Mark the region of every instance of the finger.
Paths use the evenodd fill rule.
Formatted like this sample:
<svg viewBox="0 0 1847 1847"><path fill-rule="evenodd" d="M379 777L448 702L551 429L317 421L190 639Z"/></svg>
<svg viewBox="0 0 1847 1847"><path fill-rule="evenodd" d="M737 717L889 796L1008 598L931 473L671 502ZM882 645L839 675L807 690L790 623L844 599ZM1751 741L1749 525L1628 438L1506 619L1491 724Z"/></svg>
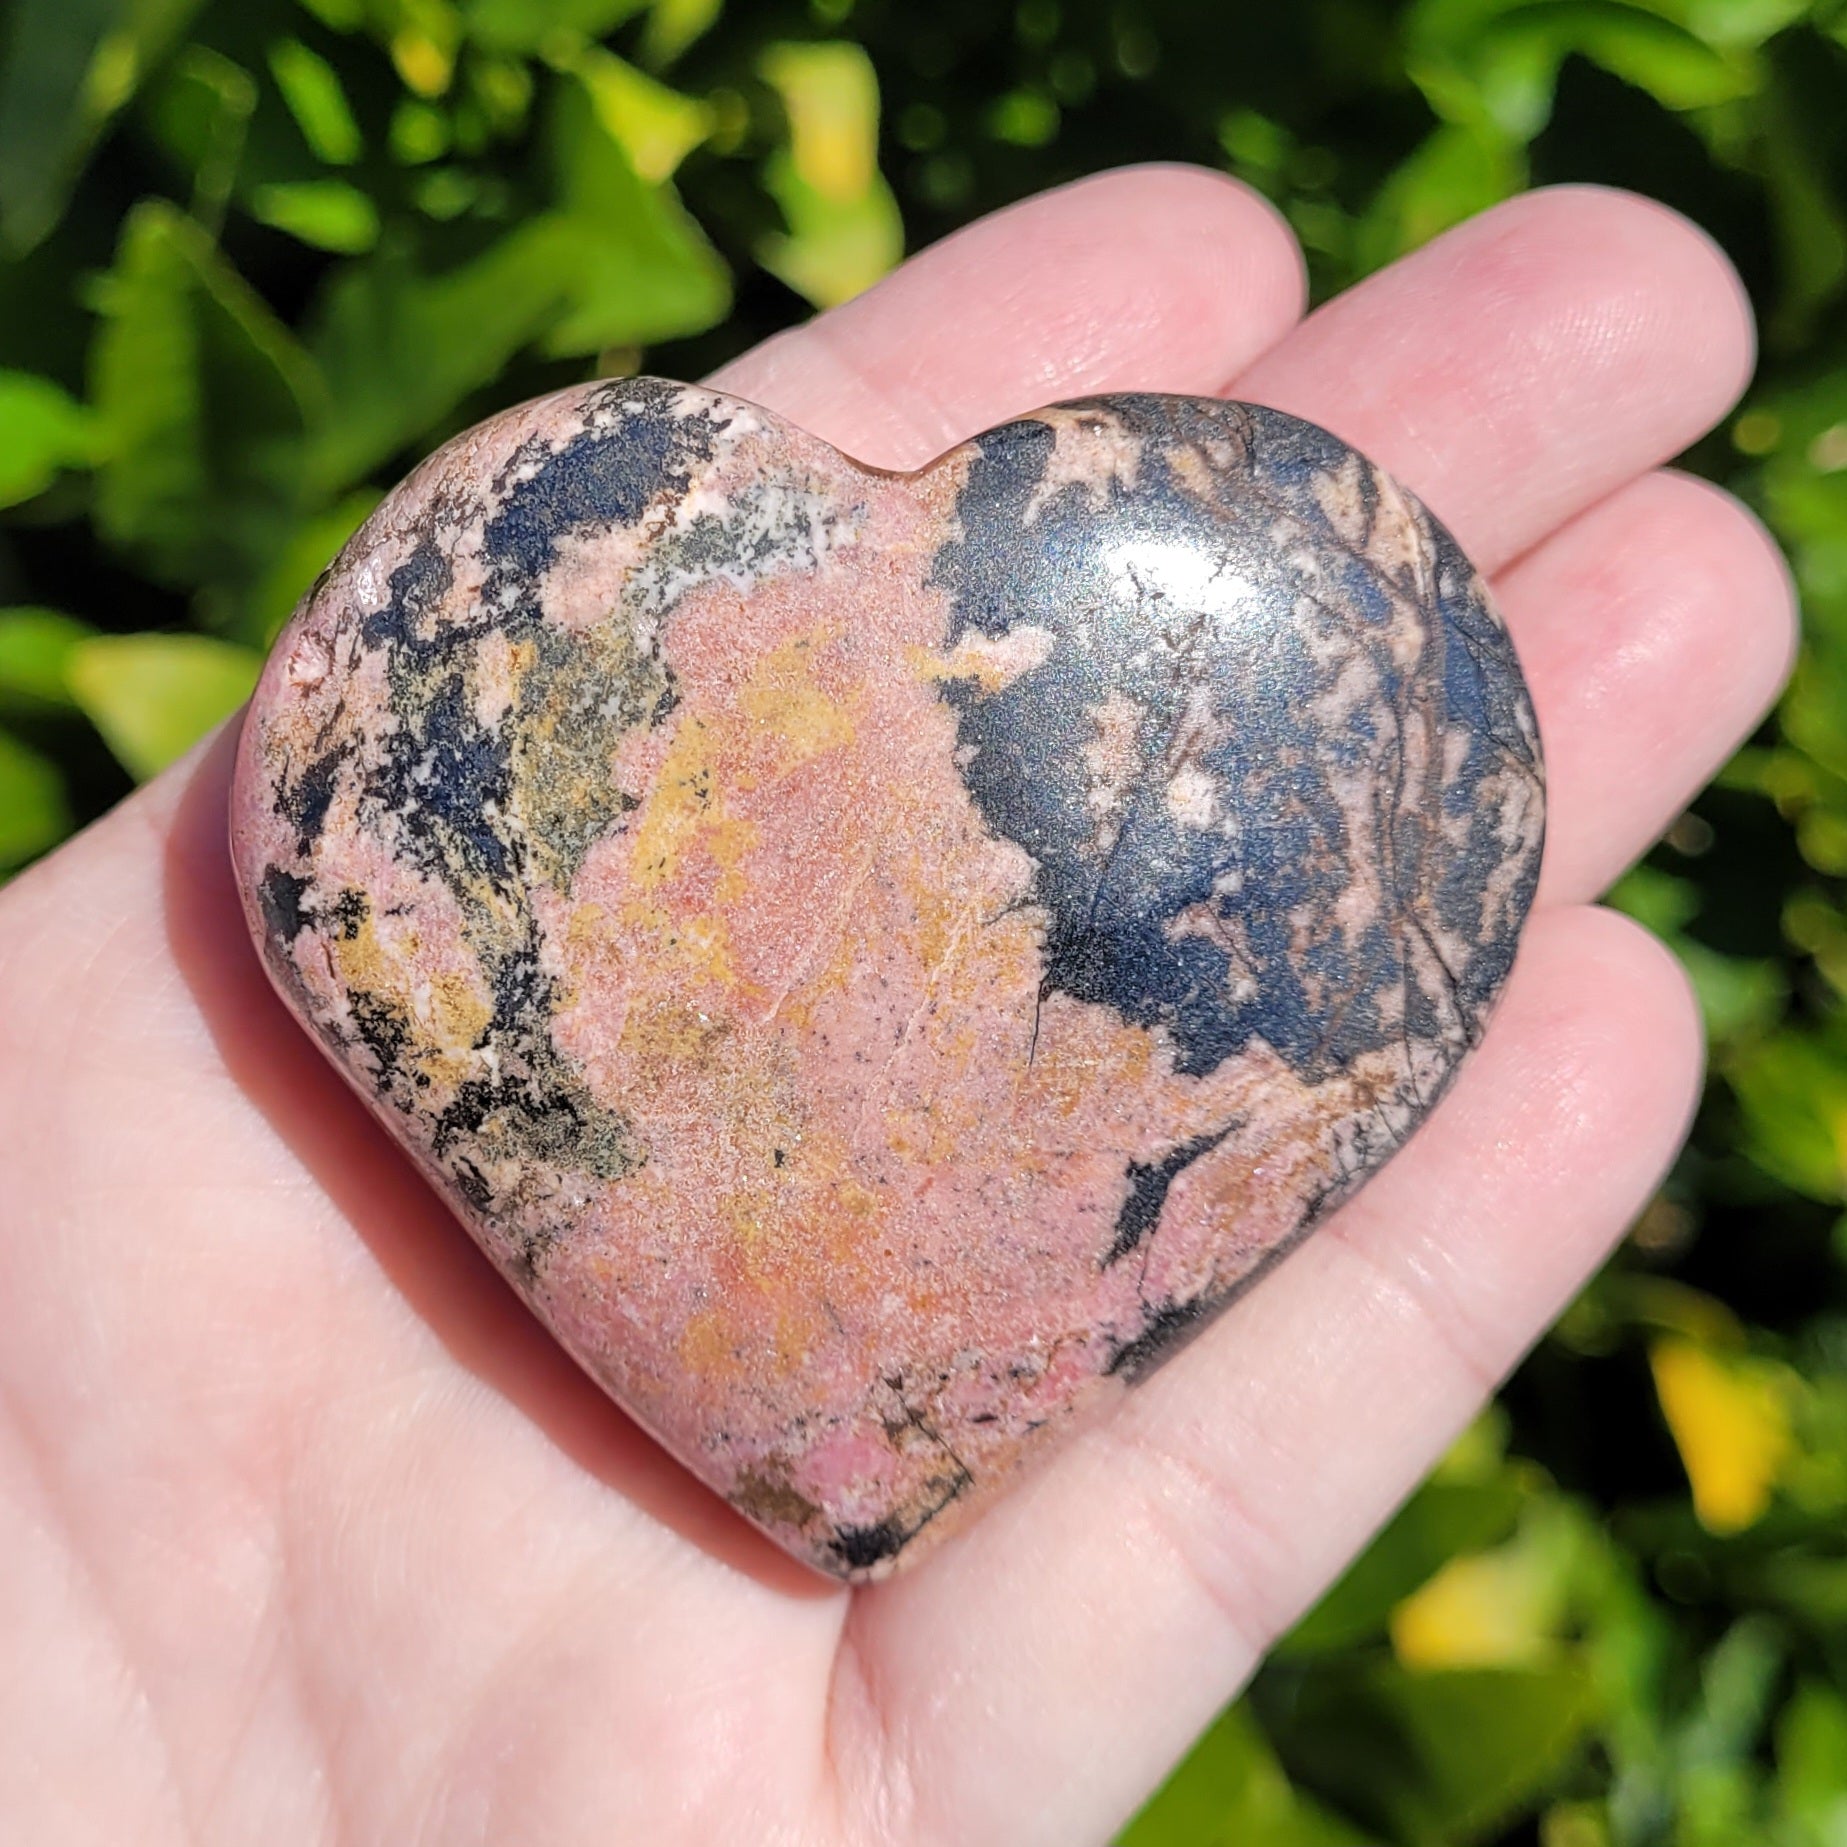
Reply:
<svg viewBox="0 0 1847 1847"><path fill-rule="evenodd" d="M1787 676L1795 644L1795 600L1789 573L1769 534L1734 498L1692 477L1665 471L1645 476L1573 520L1504 574L1495 588L1532 686L1546 749L1549 826L1540 890L1542 902L1573 902L1593 897L1649 845L1757 723Z"/></svg>
<svg viewBox="0 0 1847 1847"><path fill-rule="evenodd" d="M1568 517L1681 450L1722 416L1748 379L1754 349L1750 310L1738 279L1718 249L1685 219L1635 195L1577 186L1524 195L1470 221L1320 309L1230 386L1233 393L1308 417L1354 444L1419 494L1483 569L1497 569Z"/></svg>
<svg viewBox="0 0 1847 1847"><path fill-rule="evenodd" d="M852 455L887 466L919 466L971 434L1060 398L1116 389L1209 393L1281 337L1301 313L1304 279L1300 254L1283 220L1257 194L1219 174L1183 166L1146 166L1085 179L984 219L920 254L866 294L759 347L716 374L712 384L781 412Z"/></svg>
<svg viewBox="0 0 1847 1847"><path fill-rule="evenodd" d="M927 1837L1059 1842L1100 1838L1155 1782L1281 1631L1377 1527L1597 1262L1654 1183L1684 1128L1696 1088L1699 1032L1683 976L1660 946L1612 913L1576 909L1545 912L1531 933L1502 1012L1470 1075L1395 1164L1201 1341L927 1566L868 1593L852 1616L837 1722L849 1740L870 1724L908 1755L908 1783Z"/></svg>

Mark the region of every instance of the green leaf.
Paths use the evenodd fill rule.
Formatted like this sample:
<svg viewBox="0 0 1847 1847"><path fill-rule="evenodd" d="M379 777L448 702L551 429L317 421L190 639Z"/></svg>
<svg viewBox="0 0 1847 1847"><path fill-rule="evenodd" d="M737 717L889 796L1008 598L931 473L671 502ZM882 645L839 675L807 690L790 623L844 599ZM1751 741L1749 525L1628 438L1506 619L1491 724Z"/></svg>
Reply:
<svg viewBox="0 0 1847 1847"><path fill-rule="evenodd" d="M1280 1646L1281 1654L1306 1655L1344 1648L1382 1633L1393 1609L1455 1556L1492 1547L1513 1531L1526 1495L1510 1475L1494 1482L1432 1482L1422 1487Z"/></svg>
<svg viewBox="0 0 1847 1847"><path fill-rule="evenodd" d="M68 678L74 698L118 759L137 780L147 780L180 756L249 697L263 663L256 651L192 633L97 636L78 645L69 661Z"/></svg>
<svg viewBox="0 0 1847 1847"><path fill-rule="evenodd" d="M1549 119L1563 50L1555 35L1531 16L1532 10L1503 0L1419 0L1406 19L1405 68L1441 120L1472 129L1487 140L1520 147L1533 140Z"/></svg>
<svg viewBox="0 0 1847 1847"><path fill-rule="evenodd" d="M1782 1014L1789 995L1789 983L1779 963L1769 959L1749 959L1725 955L1692 938L1679 938L1670 945L1681 962L1693 986L1709 1042L1720 1049L1735 1040L1752 1036L1770 1026Z"/></svg>
<svg viewBox="0 0 1847 1847"><path fill-rule="evenodd" d="M1785 1654L1776 1624L1761 1614L1739 1617L1708 1656L1699 1676L1699 1702L1678 1743L1683 1771L1730 1768L1752 1758L1764 1727Z"/></svg>
<svg viewBox="0 0 1847 1847"><path fill-rule="evenodd" d="M556 221L546 218L507 237L470 263L442 275L423 274L402 242L384 245L369 259L339 272L318 311L311 344L326 377L335 413L320 430L312 459L312 477L324 491L345 488L425 436L468 395L495 378L510 358L553 322L571 291L570 249Z"/></svg>
<svg viewBox="0 0 1847 1847"><path fill-rule="evenodd" d="M723 0L654 0L649 8L642 44L642 59L650 68L661 69L672 63L712 27L722 12Z"/></svg>
<svg viewBox="0 0 1847 1847"><path fill-rule="evenodd" d="M1752 56L1742 47L1710 42L1656 8L1608 0L1420 0L1409 20L1407 68L1441 118L1520 148L1536 137L1549 121L1560 67L1573 54L1595 63L1677 111L1706 108L1751 95L1760 79Z"/></svg>
<svg viewBox="0 0 1847 1847"><path fill-rule="evenodd" d="M1725 1072L1743 1112L1742 1151L1762 1168L1798 1191L1833 1204L1847 1198L1847 1055L1834 1039L1786 1030L1728 1061Z"/></svg>
<svg viewBox="0 0 1847 1847"><path fill-rule="evenodd" d="M251 212L256 218L315 248L346 255L363 254L377 243L380 231L379 215L371 199L357 188L337 179L299 181L261 185L251 194Z"/></svg>
<svg viewBox="0 0 1847 1847"><path fill-rule="evenodd" d="M1776 1753L1779 1770L1777 1794L1788 1847L1836 1847L1847 1838L1847 1698L1820 1681L1804 1681L1783 1711L1777 1724Z"/></svg>
<svg viewBox="0 0 1847 1847"><path fill-rule="evenodd" d="M557 262L569 281L569 310L545 337L544 350L552 356L588 355L613 347L637 346L701 331L722 319L730 304L729 276L721 259L667 184L646 184L598 112L586 85L572 84L561 95L553 134L560 174L561 211L556 215Z"/></svg>
<svg viewBox="0 0 1847 1847"><path fill-rule="evenodd" d="M1042 90L1024 85L998 98L988 112L987 130L994 139L1017 147L1036 148L1047 146L1057 138L1062 118L1056 101Z"/></svg>
<svg viewBox="0 0 1847 1847"><path fill-rule="evenodd" d="M1191 1753L1118 1839L1118 1847L1365 1847L1365 1838L1296 1790L1289 1782L1247 1705L1229 1707L1194 1747Z"/></svg>
<svg viewBox="0 0 1847 1847"><path fill-rule="evenodd" d="M1707 43L1716 46L1757 47L1814 12L1813 0L1681 0L1666 10Z"/></svg>
<svg viewBox="0 0 1847 1847"><path fill-rule="evenodd" d="M1752 94L1760 80L1754 60L1740 51L1720 49L1675 23L1643 9L1590 3L1565 7L1555 27L1561 47L1589 59L1676 112L1707 108Z"/></svg>
<svg viewBox="0 0 1847 1847"><path fill-rule="evenodd" d="M216 224L232 192L246 140L248 125L259 101L256 79L235 62L205 47L189 46L176 60L170 78L154 99L150 120L157 139L194 178L193 215Z"/></svg>
<svg viewBox="0 0 1847 1847"><path fill-rule="evenodd" d="M96 455L96 426L91 414L53 381L31 373L0 370L0 507L29 500L49 486L63 469L88 467Z"/></svg>
<svg viewBox="0 0 1847 1847"><path fill-rule="evenodd" d="M1396 1839L1422 1843L1473 1839L1513 1819L1537 1800L1574 1755L1596 1707L1583 1667L1569 1660L1538 1667L1414 1673L1378 1659L1336 1660L1295 1687L1292 1703L1271 1733L1293 1778Z"/></svg>
<svg viewBox="0 0 1847 1847"><path fill-rule="evenodd" d="M0 869L11 870L56 845L71 829L71 819L61 776L54 764L5 731L0 731Z"/></svg>
<svg viewBox="0 0 1847 1847"><path fill-rule="evenodd" d="M1696 991L1709 1039L1717 1046L1763 1029L1777 1019L1787 996L1787 984L1779 966L1769 959L1747 959L1723 955L1685 932L1700 908L1699 891L1693 881L1644 864L1629 871L1612 890L1607 901L1662 938L1680 959Z"/></svg>
<svg viewBox="0 0 1847 1847"><path fill-rule="evenodd" d="M1397 1709L1419 1761L1415 1789L1408 1789L1399 1810L1408 1822L1420 1816L1433 1831L1461 1834L1492 1828L1518 1812L1549 1784L1576 1749L1594 1709L1588 1682L1581 1668L1568 1664L1523 1671L1480 1671L1408 1676L1393 1688Z"/></svg>
<svg viewBox="0 0 1847 1847"><path fill-rule="evenodd" d="M1697 888L1691 880L1644 863L1622 876L1608 894L1607 902L1665 940L1677 937L1698 913L1700 902Z"/></svg>
<svg viewBox="0 0 1847 1847"><path fill-rule="evenodd" d="M154 575L179 586L248 581L296 520L305 432L322 390L313 368L288 331L220 255L201 226L161 201L135 207L125 224L114 267L97 293L104 318L92 354L93 396L104 431L106 455L98 477L97 522L106 539L142 560Z"/></svg>
<svg viewBox="0 0 1847 1847"><path fill-rule="evenodd" d="M463 13L464 27L470 38L485 48L505 52L535 52L556 43L599 38L643 9L647 0L467 0Z"/></svg>
<svg viewBox="0 0 1847 1847"><path fill-rule="evenodd" d="M235 626L238 637L267 648L319 575L384 497L378 489L362 487L302 523L281 548L241 609L225 626Z"/></svg>
<svg viewBox="0 0 1847 1847"><path fill-rule="evenodd" d="M365 25L368 15L368 0L298 0L303 8L331 30L344 33L358 31Z"/></svg>
<svg viewBox="0 0 1847 1847"><path fill-rule="evenodd" d="M788 233L762 239L757 255L765 267L818 307L832 306L862 291L893 267L903 253L903 227L897 204L877 165L879 100L876 75L867 54L854 43L826 43L772 45L761 58L762 74L782 98L789 126L789 141L765 164L765 185L784 214Z"/></svg>
<svg viewBox="0 0 1847 1847"><path fill-rule="evenodd" d="M1358 233L1358 261L1365 272L1377 269L1517 191L1525 181L1524 158L1505 139L1480 125L1440 124L1413 153L1393 170L1361 221Z"/></svg>
<svg viewBox="0 0 1847 1847"><path fill-rule="evenodd" d="M199 9L202 0L11 0L0 35L0 235L17 252L35 247L57 223L80 167L104 125L132 97L145 75Z"/></svg>
<svg viewBox="0 0 1847 1847"><path fill-rule="evenodd" d="M1841 73L1821 63L1839 58L1811 36L1791 34L1769 50L1773 70L1761 113L1761 156L1771 217L1784 274L1783 298L1778 304L1771 331L1784 344L1807 338L1821 311L1847 291L1847 203L1840 177L1847 168L1847 127L1840 99Z"/></svg>
<svg viewBox="0 0 1847 1847"><path fill-rule="evenodd" d="M337 72L329 62L297 39L280 40L269 49L269 66L281 95L310 149L326 165L350 165L363 153L363 138Z"/></svg>
<svg viewBox="0 0 1847 1847"><path fill-rule="evenodd" d="M394 158L404 165L421 165L440 158L450 147L450 126L447 118L440 109L412 98L404 98L393 112L389 133L390 148Z"/></svg>
<svg viewBox="0 0 1847 1847"><path fill-rule="evenodd" d="M372 0L372 6L387 34L393 63L406 85L418 95L429 99L447 93L453 80L462 27L460 17L451 0Z"/></svg>
<svg viewBox="0 0 1847 1847"><path fill-rule="evenodd" d="M716 116L710 104L674 91L601 48L592 48L573 61L572 67L590 95L599 123L621 148L639 179L652 184L670 179L685 157L711 134Z"/></svg>
<svg viewBox="0 0 1847 1847"><path fill-rule="evenodd" d="M69 707L73 704L67 683L67 665L74 646L94 633L90 626L63 612L47 608L25 606L0 609L0 707L30 712Z"/></svg>

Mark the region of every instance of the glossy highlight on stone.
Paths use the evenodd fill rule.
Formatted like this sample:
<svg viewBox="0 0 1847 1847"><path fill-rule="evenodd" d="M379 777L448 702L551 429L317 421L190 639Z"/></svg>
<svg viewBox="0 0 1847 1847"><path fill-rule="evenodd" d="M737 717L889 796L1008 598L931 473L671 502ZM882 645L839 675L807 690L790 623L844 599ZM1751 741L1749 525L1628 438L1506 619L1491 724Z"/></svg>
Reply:
<svg viewBox="0 0 1847 1847"><path fill-rule="evenodd" d="M590 384L511 411L460 437L412 474L347 546L280 638L245 723L232 844L252 927L279 992L571 1354L662 1443L788 1550L836 1577L872 1578L921 1553L1058 1439L1173 1353L1395 1151L1443 1093L1506 977L1538 872L1544 805L1535 719L1509 642L1469 561L1417 500L1328 433L1271 409L1133 394L1061 405L998 427L909 476L865 468L755 406L646 378Z"/></svg>

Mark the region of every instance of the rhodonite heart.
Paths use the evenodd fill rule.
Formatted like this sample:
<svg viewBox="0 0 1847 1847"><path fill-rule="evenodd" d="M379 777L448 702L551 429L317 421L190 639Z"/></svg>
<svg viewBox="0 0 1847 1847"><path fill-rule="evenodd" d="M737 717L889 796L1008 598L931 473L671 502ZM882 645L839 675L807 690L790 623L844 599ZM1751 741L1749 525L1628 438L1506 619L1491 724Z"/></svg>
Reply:
<svg viewBox="0 0 1847 1847"><path fill-rule="evenodd" d="M563 1344L651 1433L790 1551L836 1576L875 1576L946 1531L1048 1444L1176 1349L1398 1148L1444 1090L1507 974L1538 870L1543 804L1536 725L1514 656L1478 575L1412 496L1323 430L1251 405L1133 394L1064 405L1003 425L909 476L867 469L756 407L687 386L605 381L514 410L453 441L391 496L321 579L278 643L245 724L233 846L252 925L279 990Z"/></svg>

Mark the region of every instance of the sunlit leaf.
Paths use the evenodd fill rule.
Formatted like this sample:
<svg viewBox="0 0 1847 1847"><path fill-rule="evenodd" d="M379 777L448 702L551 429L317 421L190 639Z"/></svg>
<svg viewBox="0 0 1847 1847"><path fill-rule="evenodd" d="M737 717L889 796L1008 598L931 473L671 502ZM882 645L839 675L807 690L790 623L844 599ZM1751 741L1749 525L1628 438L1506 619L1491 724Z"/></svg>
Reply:
<svg viewBox="0 0 1847 1847"><path fill-rule="evenodd" d="M175 760L249 697L263 662L256 651L193 633L98 636L75 647L68 665L68 679L75 701L125 768L140 781L149 778Z"/></svg>
<svg viewBox="0 0 1847 1847"><path fill-rule="evenodd" d="M551 42L598 38L643 9L648 0L465 0L464 21L469 36L483 46L507 52L528 52L543 49Z"/></svg>
<svg viewBox="0 0 1847 1847"><path fill-rule="evenodd" d="M478 107L488 127L500 136L510 136L523 126L529 114L536 86L531 65L522 58L478 53L466 62L468 101Z"/></svg>
<svg viewBox="0 0 1847 1847"><path fill-rule="evenodd" d="M1553 0L1547 4L1514 3L1510 0L1420 0L1410 16L1408 69L1445 120L1517 148L1531 142L1549 122L1560 69L1568 55L1586 58L1676 110L1707 108L1750 94L1759 77L1747 51L1704 38L1658 9L1617 0Z"/></svg>
<svg viewBox="0 0 1847 1847"><path fill-rule="evenodd" d="M1405 1666L1419 1670L1527 1666L1543 1661L1553 1650L1552 1628L1556 1602L1551 1585L1537 1578L1528 1559L1512 1548L1452 1561L1393 1614L1392 1633L1395 1653Z"/></svg>
<svg viewBox="0 0 1847 1847"><path fill-rule="evenodd" d="M441 110L411 98L404 98L393 113L389 134L391 151L395 159L406 165L421 165L440 158L450 146L450 131L447 119Z"/></svg>
<svg viewBox="0 0 1847 1847"><path fill-rule="evenodd" d="M330 165L347 165L357 161L363 151L363 139L339 76L332 64L297 39L282 39L269 48L269 66L275 82L304 139L317 158Z"/></svg>
<svg viewBox="0 0 1847 1847"><path fill-rule="evenodd" d="M1789 992L1788 980L1779 965L1770 959L1750 959L1724 955L1693 939L1681 939L1672 945L1694 987L1709 1042L1719 1048L1736 1039L1756 1034L1780 1016Z"/></svg>
<svg viewBox="0 0 1847 1847"><path fill-rule="evenodd" d="M453 80L462 34L461 17L451 0L371 0L384 21L392 61L404 83L419 96L433 98L446 94Z"/></svg>
<svg viewBox="0 0 1847 1847"><path fill-rule="evenodd" d="M788 232L765 240L758 254L765 266L817 306L832 306L857 294L889 270L903 253L903 227L896 203L878 168L878 88L873 67L861 47L843 42L774 45L763 55L763 75L781 96L789 123L789 141L766 164L765 183L783 212Z"/></svg>
<svg viewBox="0 0 1847 1847"><path fill-rule="evenodd" d="M642 53L644 61L652 68L663 68L674 61L713 26L722 12L724 0L651 0L643 36Z"/></svg>
<svg viewBox="0 0 1847 1847"><path fill-rule="evenodd" d="M1801 1192L1829 1202L1847 1198L1847 1056L1834 1034L1826 1038L1783 1032L1727 1061L1726 1076L1744 1111L1743 1152L1765 1170Z"/></svg>
<svg viewBox="0 0 1847 1847"><path fill-rule="evenodd" d="M1713 46L1756 47L1814 12L1814 0L1680 0L1667 10L1691 31Z"/></svg>
<svg viewBox="0 0 1847 1847"><path fill-rule="evenodd" d="M361 190L338 179L262 184L251 193L250 206L253 216L315 248L346 255L359 255L375 246L381 229L378 213L371 199Z"/></svg>
<svg viewBox="0 0 1847 1847"><path fill-rule="evenodd" d="M98 295L104 318L93 353L92 395L104 430L106 454L98 476L97 523L108 540L142 559L157 576L188 586L248 574L294 519L304 434L319 398L319 380L291 335L222 257L201 227L164 203L152 200L134 209L124 227L117 257Z"/></svg>
<svg viewBox="0 0 1847 1847"><path fill-rule="evenodd" d="M67 682L67 668L72 649L95 631L81 620L55 609L25 606L0 609L0 709L28 711L69 706L72 702Z"/></svg>
<svg viewBox="0 0 1847 1847"><path fill-rule="evenodd" d="M1764 1515L1792 1447L1788 1393L1781 1378L1745 1358L1721 1354L1688 1340L1667 1337L1651 1344L1650 1361L1660 1405L1688 1475L1696 1513L1707 1530L1726 1535L1753 1526Z"/></svg>
<svg viewBox="0 0 1847 1847"><path fill-rule="evenodd" d="M1481 1551L1505 1537L1514 1527L1524 1499L1521 1487L1510 1477L1488 1482L1432 1482L1420 1489L1281 1646L1287 1654L1305 1654L1340 1648L1382 1633L1394 1608L1458 1554Z"/></svg>
<svg viewBox="0 0 1847 1847"><path fill-rule="evenodd" d="M0 370L0 506L9 506L32 498L51 484L64 469L87 467L95 457L98 439L95 418L56 383L33 373Z"/></svg>
<svg viewBox="0 0 1847 1847"><path fill-rule="evenodd" d="M61 776L55 764L7 732L0 730L0 871L15 868L57 844L70 831L71 819Z"/></svg>
<svg viewBox="0 0 1847 1847"><path fill-rule="evenodd" d="M31 248L51 230L61 213L69 189L102 127L133 95L146 74L198 10L202 0L13 0L0 19L0 234L16 251Z"/></svg>
<svg viewBox="0 0 1847 1847"><path fill-rule="evenodd" d="M723 262L668 185L647 185L591 106L587 90L574 84L561 95L554 129L560 173L559 260L569 279L569 312L546 334L545 351L558 356L596 353L609 348L640 345L701 330L722 318L730 302L729 278Z"/></svg>
<svg viewBox="0 0 1847 1847"><path fill-rule="evenodd" d="M1670 939L1680 934L1699 912L1700 900L1697 886L1688 878L1675 876L1653 865L1642 864L1624 875L1610 892L1608 902L1658 936Z"/></svg>
<svg viewBox="0 0 1847 1847"><path fill-rule="evenodd" d="M1723 49L1640 7L1614 7L1587 1L1564 9L1558 28L1563 45L1651 95L1665 107L1680 111L1707 108L1751 93L1760 79L1751 58Z"/></svg>
<svg viewBox="0 0 1847 1847"><path fill-rule="evenodd" d="M575 60L572 67L587 89L602 127L619 144L638 177L651 184L668 180L689 152L707 138L713 127L713 111L708 104L668 88L612 54L593 48Z"/></svg>
<svg viewBox="0 0 1847 1847"><path fill-rule="evenodd" d="M1445 124L1436 128L1420 147L1394 169L1369 208L1358 230L1358 258L1363 270L1376 269L1517 191L1525 178L1523 161L1505 138L1476 126Z"/></svg>
<svg viewBox="0 0 1847 1847"><path fill-rule="evenodd" d="M722 317L730 297L725 266L668 186L645 184L601 122L581 81L564 83L552 127L559 205L519 227L472 262L441 274L423 273L403 246L384 248L336 278L318 314L314 342L337 407L315 456L315 478L329 489L346 486L428 432L469 393L491 381L518 350L535 343L552 356L586 355L698 331Z"/></svg>

